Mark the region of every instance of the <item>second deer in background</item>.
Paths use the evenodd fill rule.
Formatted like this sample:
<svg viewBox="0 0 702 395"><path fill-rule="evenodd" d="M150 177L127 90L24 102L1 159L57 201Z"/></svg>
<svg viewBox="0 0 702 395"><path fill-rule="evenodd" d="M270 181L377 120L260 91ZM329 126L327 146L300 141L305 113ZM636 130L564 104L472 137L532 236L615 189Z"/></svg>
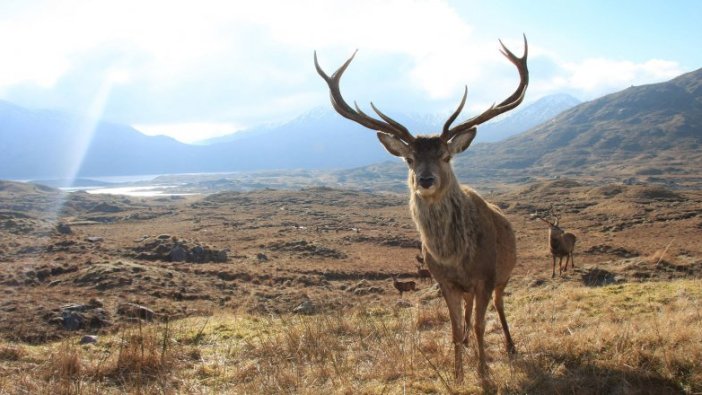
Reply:
<svg viewBox="0 0 702 395"><path fill-rule="evenodd" d="M561 228L559 226L559 218L551 212L551 215L555 218L555 222L550 222L537 214L534 216L549 225L549 249L553 259L552 278L555 277L556 258L559 258L559 275L562 275L563 272L567 271L569 260L571 264L571 268L575 268L573 254L576 241L576 236L570 232L566 232ZM562 264L564 256L566 259L565 266Z"/></svg>

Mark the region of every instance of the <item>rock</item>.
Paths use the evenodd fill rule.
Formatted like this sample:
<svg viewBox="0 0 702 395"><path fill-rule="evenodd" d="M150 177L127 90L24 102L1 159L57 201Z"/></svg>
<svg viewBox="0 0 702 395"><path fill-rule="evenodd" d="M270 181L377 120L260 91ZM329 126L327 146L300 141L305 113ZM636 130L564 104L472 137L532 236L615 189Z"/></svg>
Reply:
<svg viewBox="0 0 702 395"><path fill-rule="evenodd" d="M171 249L168 255L169 260L172 262L182 262L186 261L187 257L187 252L182 246L178 245L177 245Z"/></svg>
<svg viewBox="0 0 702 395"><path fill-rule="evenodd" d="M97 298L91 298L87 304L96 308L100 308L104 307L104 304L102 300Z"/></svg>
<svg viewBox="0 0 702 395"><path fill-rule="evenodd" d="M370 294L381 294L385 292L384 288L372 286L374 287L361 287L353 289L353 294L359 296Z"/></svg>
<svg viewBox="0 0 702 395"><path fill-rule="evenodd" d="M62 222L59 222L56 226L56 231L60 234L67 235L72 234L72 230L70 226L69 225Z"/></svg>
<svg viewBox="0 0 702 395"><path fill-rule="evenodd" d="M544 279L536 279L530 283L528 286L533 288L542 286L542 285L546 284L546 280Z"/></svg>
<svg viewBox="0 0 702 395"><path fill-rule="evenodd" d="M86 237L85 240L92 243L101 242L104 240L102 237L94 236L88 236L90 237Z"/></svg>
<svg viewBox="0 0 702 395"><path fill-rule="evenodd" d="M401 308L408 308L412 307L412 303L408 300L402 299L400 299L396 301L396 307Z"/></svg>
<svg viewBox="0 0 702 395"><path fill-rule="evenodd" d="M222 271L217 273L217 277L225 281L231 281L236 279L237 277L234 273L224 272Z"/></svg>
<svg viewBox="0 0 702 395"><path fill-rule="evenodd" d="M266 254L262 253L258 253L256 256L257 260L261 262L267 262L269 259Z"/></svg>
<svg viewBox="0 0 702 395"><path fill-rule="evenodd" d="M73 331L81 329L83 326L85 321L85 317L81 314L77 312L73 311L64 311L62 314L62 319L61 323L64 329Z"/></svg>
<svg viewBox="0 0 702 395"><path fill-rule="evenodd" d="M600 269L595 268L588 270L588 272L582 275L582 280L585 285L593 287L603 286L616 283L617 279L614 274L608 271Z"/></svg>
<svg viewBox="0 0 702 395"><path fill-rule="evenodd" d="M204 263L206 257L205 250L202 246L198 245L191 249L192 261L196 263Z"/></svg>
<svg viewBox="0 0 702 395"><path fill-rule="evenodd" d="M142 241L133 249L136 253L135 258L145 260L160 260L174 262L191 262L196 263L219 262L226 262L228 258L227 250L218 250L211 247L196 244L193 248L187 240L181 239L165 234L159 236L155 239L147 239Z"/></svg>
<svg viewBox="0 0 702 395"><path fill-rule="evenodd" d="M95 307L88 304L69 304L67 305L60 306L62 311L79 312L85 312L94 308Z"/></svg>
<svg viewBox="0 0 702 395"><path fill-rule="evenodd" d="M98 339L98 337L94 335L86 335L82 337L79 343L80 344L93 344L97 343Z"/></svg>
<svg viewBox="0 0 702 395"><path fill-rule="evenodd" d="M317 312L317 308L315 304L311 301L309 300L305 300L305 301L296 307L293 311L295 313L307 315L311 315L316 313Z"/></svg>
<svg viewBox="0 0 702 395"><path fill-rule="evenodd" d="M132 303L124 303L119 305L117 309L117 314L128 317L142 319L148 321L152 321L156 315L154 311L144 306Z"/></svg>

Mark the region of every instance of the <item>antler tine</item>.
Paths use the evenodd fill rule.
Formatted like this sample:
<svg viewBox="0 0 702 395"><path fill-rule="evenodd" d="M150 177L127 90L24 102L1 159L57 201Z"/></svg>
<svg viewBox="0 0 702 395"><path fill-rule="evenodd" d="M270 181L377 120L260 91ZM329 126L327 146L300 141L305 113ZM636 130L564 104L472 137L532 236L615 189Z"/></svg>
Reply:
<svg viewBox="0 0 702 395"><path fill-rule="evenodd" d="M442 136L445 134L449 135L450 131L450 127L462 110L465 104L467 96L468 89L466 84L463 96L459 105L452 115L449 118L446 122L443 129Z"/></svg>
<svg viewBox="0 0 702 395"><path fill-rule="evenodd" d="M408 144L415 140L411 133L404 126L381 112L371 103L371 107L380 117L383 121L370 117L362 111L354 101L355 110L344 100L341 94L339 86L340 80L346 69L354 58L358 50L356 50L346 62L337 70L330 77L324 72L318 62L316 51L314 53L314 61L317 72L324 79L328 86L330 91L330 98L334 109L342 116L370 129L393 135Z"/></svg>
<svg viewBox="0 0 702 395"><path fill-rule="evenodd" d="M552 202L549 207L548 212L555 220L551 225L554 226L558 227L559 223L559 217L554 209L554 205Z"/></svg>
<svg viewBox="0 0 702 395"><path fill-rule="evenodd" d="M516 107L523 101L529 81L529 74L527 66L528 48L527 38L523 34L524 42L524 55L520 58L515 55L499 40L501 47L500 52L513 64L517 67L520 77L520 82L514 93L498 105L493 104L488 110L449 129L448 127L458 115L463 106L463 100L465 100L465 94L461 104L458 109L451 117L445 126L441 136L447 142L457 134L463 131L479 125L495 117Z"/></svg>
<svg viewBox="0 0 702 395"><path fill-rule="evenodd" d="M555 225L554 224L547 220L541 217L537 217L537 218L551 226Z"/></svg>

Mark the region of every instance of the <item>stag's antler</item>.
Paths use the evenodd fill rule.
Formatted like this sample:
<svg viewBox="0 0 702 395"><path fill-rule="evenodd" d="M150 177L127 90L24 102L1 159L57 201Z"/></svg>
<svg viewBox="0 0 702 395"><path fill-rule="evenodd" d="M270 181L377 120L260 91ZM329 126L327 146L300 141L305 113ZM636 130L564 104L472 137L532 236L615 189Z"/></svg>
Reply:
<svg viewBox="0 0 702 395"><path fill-rule="evenodd" d="M451 125L462 110L466 100L467 94L467 86L465 89L461 102L456 110L445 123L441 137L444 141L448 141L457 134L463 131L477 126L495 117L516 107L523 101L529 80L529 75L527 66L528 46L526 37L524 34L524 55L520 58L516 56L499 40L502 47L501 52L512 63L517 67L520 77L520 81L519 85L513 94L498 105L494 105L481 114L465 121L451 128Z"/></svg>
<svg viewBox="0 0 702 395"><path fill-rule="evenodd" d="M539 219L540 220L548 224L548 225L558 227L559 223L559 217L554 211L554 206L552 203L549 208L546 210L546 214L547 214L555 219L555 222L552 222L544 218L540 215L539 214L538 210L534 213L533 218Z"/></svg>
<svg viewBox="0 0 702 395"><path fill-rule="evenodd" d="M395 136L408 144L415 140L406 127L384 114L371 103L371 107L375 112L383 121L370 117L362 111L354 101L355 111L351 106L346 103L341 94L339 84L342 75L353 59L357 51L335 72L330 77L322 70L318 62L315 50L314 57L315 66L319 75L325 80L329 87L331 101L334 108L339 114L368 128Z"/></svg>

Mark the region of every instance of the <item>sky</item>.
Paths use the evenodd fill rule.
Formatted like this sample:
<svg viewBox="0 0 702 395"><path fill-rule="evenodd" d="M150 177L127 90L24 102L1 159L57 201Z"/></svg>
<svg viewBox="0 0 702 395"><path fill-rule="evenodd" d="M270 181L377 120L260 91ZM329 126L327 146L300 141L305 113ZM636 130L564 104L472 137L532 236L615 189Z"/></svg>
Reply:
<svg viewBox="0 0 702 395"><path fill-rule="evenodd" d="M631 86L660 82L702 67L702 53L700 49L702 1L603 0L557 1L326 0L202 0L192 1L162 0L2 0L0 7L0 99L33 109L53 109L131 125L147 134L164 134L188 143L259 126L283 123L314 109L330 107L327 86L314 70L313 55L315 49L322 67L330 74L358 48L358 54L341 81L343 97L369 111L371 101L391 117L393 113L450 114L457 105L466 85L470 94L462 118L474 115L509 96L519 83L516 70L499 52L499 38L518 56L523 52L522 34L528 38L530 81L525 104L554 93L568 93L585 102Z"/></svg>

